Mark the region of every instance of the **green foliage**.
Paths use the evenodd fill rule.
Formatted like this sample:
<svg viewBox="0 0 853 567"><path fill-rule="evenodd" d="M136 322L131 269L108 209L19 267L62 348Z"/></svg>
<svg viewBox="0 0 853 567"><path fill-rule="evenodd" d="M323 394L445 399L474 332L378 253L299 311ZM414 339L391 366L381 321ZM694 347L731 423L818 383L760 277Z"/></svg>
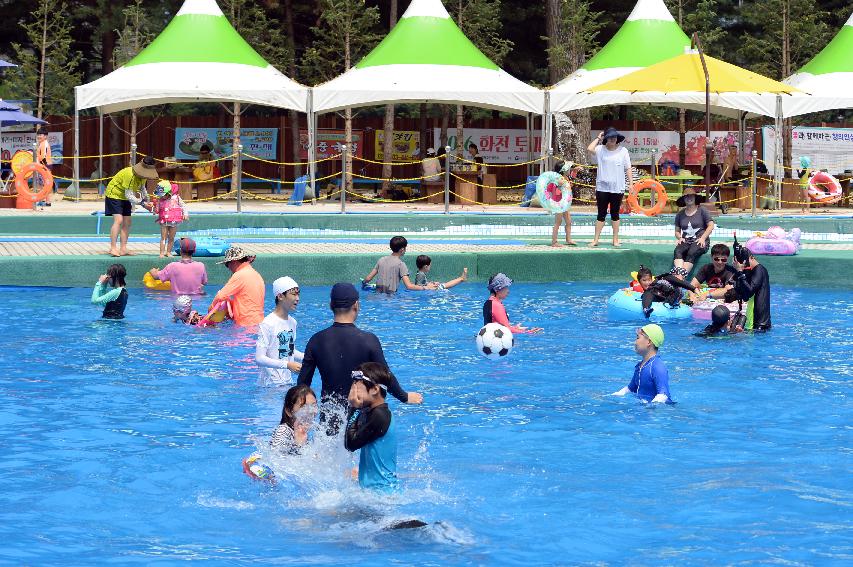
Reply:
<svg viewBox="0 0 853 567"><path fill-rule="evenodd" d="M267 62L280 71L286 72L292 61L293 54L284 31L284 24L276 19L269 10L265 9L263 4L254 0L221 0L220 5L223 12L237 31Z"/></svg>
<svg viewBox="0 0 853 567"><path fill-rule="evenodd" d="M376 6L368 7L364 0L320 0L320 14L317 24L311 28L314 39L311 45L305 52L299 67L301 77L310 84L317 84L330 80L348 70L347 59L350 67L356 63L368 53L378 43L382 36L378 33L379 11Z"/></svg>
<svg viewBox="0 0 853 567"><path fill-rule="evenodd" d="M597 38L603 26L602 18L603 12L596 12L591 9L591 3L587 0L562 0L561 4L560 21L558 25L558 40L553 48L548 49L548 56L552 66L559 70L558 76L563 77L573 72L583 65L600 47Z"/></svg>
<svg viewBox="0 0 853 567"><path fill-rule="evenodd" d="M503 23L501 19L501 0L445 0L449 12L463 32L480 51L499 66L503 65L504 60L513 48L513 42L506 38L503 33Z"/></svg>
<svg viewBox="0 0 853 567"><path fill-rule="evenodd" d="M142 0L136 0L133 4L125 8L122 12L124 20L124 26L116 31L117 37L116 45L113 53L114 67L118 68L132 59L156 37L153 24L142 4Z"/></svg>
<svg viewBox="0 0 853 567"><path fill-rule="evenodd" d="M817 0L764 0L744 5L743 16L745 23L751 27L751 32L742 36L739 53L744 66L754 71L776 79L782 79L786 74L794 72L812 58L819 50L823 48L837 30L830 30L827 22L829 14L819 8ZM783 46L783 15L788 8L790 58L789 69L784 69Z"/></svg>
<svg viewBox="0 0 853 567"><path fill-rule="evenodd" d="M16 98L29 98L35 100L36 113L39 117L50 114L67 114L73 109L73 87L80 84L81 76L78 70L80 54L71 48L72 41L71 32L72 26L65 3L60 0L40 0L28 19L21 24L26 33L27 44L13 43L12 47L18 67L7 72L8 89Z"/></svg>

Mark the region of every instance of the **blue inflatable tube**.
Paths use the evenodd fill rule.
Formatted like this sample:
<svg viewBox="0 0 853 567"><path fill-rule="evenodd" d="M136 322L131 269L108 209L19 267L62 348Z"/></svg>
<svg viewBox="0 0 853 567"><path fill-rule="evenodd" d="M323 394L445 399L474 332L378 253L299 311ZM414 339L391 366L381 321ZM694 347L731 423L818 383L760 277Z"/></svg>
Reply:
<svg viewBox="0 0 853 567"><path fill-rule="evenodd" d="M607 300L608 314L612 319L629 320L645 320L642 310L641 293L628 289L619 289ZM653 310L650 319L654 321L691 318L693 312L689 306L681 304L676 308L662 302L652 302Z"/></svg>
<svg viewBox="0 0 853 567"><path fill-rule="evenodd" d="M208 257L223 256L225 252L230 246L230 242L226 240L216 237L198 237L193 239L196 244L196 250L193 256L202 257ZM176 238L173 249L176 254L180 254L180 238Z"/></svg>

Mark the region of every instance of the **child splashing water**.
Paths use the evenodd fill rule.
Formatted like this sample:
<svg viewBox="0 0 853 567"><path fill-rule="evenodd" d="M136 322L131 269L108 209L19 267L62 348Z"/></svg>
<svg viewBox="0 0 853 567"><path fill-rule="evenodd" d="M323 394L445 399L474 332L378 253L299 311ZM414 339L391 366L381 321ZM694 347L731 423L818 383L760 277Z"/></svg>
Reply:
<svg viewBox="0 0 853 567"><path fill-rule="evenodd" d="M313 426L317 411L317 396L309 386L303 385L298 385L290 388L285 395L280 424L275 429L270 440L270 447L281 454L299 454L309 441L309 434Z"/></svg>
<svg viewBox="0 0 853 567"><path fill-rule="evenodd" d="M176 189L171 182L165 180L158 182L158 188L162 193L152 206L152 212L157 218L156 222L161 225L160 258L171 256L178 224L189 218L185 205L180 196L175 193Z"/></svg>

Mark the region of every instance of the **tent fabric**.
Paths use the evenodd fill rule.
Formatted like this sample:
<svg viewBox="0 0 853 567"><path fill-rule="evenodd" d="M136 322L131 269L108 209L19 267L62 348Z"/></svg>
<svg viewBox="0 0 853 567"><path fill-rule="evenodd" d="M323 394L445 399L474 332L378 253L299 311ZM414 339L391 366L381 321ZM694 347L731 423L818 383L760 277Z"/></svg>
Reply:
<svg viewBox="0 0 853 567"><path fill-rule="evenodd" d="M164 31L130 62L108 75L77 88L77 110L97 107L103 114L158 104L207 101L236 102L307 111L308 88L293 81L268 64L233 28L214 0L186 0Z"/></svg>
<svg viewBox="0 0 853 567"><path fill-rule="evenodd" d="M511 76L492 62L462 33L439 0L413 0L394 28L379 45L353 67L338 77L313 89L313 111L320 113L354 107L400 102L440 102L452 104L467 104L515 113L543 113L544 96L541 91Z"/></svg>
<svg viewBox="0 0 853 567"><path fill-rule="evenodd" d="M853 108L853 14L835 37L810 61L797 72L783 81L811 94L809 98L800 97L783 101L783 112L785 117L789 117L827 110Z"/></svg>
<svg viewBox="0 0 853 567"><path fill-rule="evenodd" d="M700 55L692 51L589 89L578 100L588 106L642 104L646 103L704 110L706 83ZM712 112L735 117L744 112L757 115L776 116L777 95L787 96L798 93L798 89L712 57L705 55L705 61L708 68Z"/></svg>
<svg viewBox="0 0 853 567"><path fill-rule="evenodd" d="M555 111L564 111L582 107L577 106L577 95L590 88L676 56L683 53L690 45L690 40L677 24L662 0L639 0L624 24L609 42L593 57L579 69L552 87L550 91L550 110Z"/></svg>

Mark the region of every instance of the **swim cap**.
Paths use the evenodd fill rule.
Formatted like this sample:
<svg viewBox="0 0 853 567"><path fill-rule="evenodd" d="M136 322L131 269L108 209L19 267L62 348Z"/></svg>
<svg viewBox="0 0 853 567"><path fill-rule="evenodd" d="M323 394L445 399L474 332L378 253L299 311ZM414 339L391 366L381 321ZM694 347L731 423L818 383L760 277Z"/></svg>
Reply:
<svg viewBox="0 0 853 567"><path fill-rule="evenodd" d="M273 283L273 295L277 296L290 290L299 287L296 281L292 278L288 276L284 276L275 280Z"/></svg>
<svg viewBox="0 0 853 567"><path fill-rule="evenodd" d="M186 313L190 311L192 307L192 298L187 295L179 295L175 300L173 304L173 312Z"/></svg>
<svg viewBox="0 0 853 567"><path fill-rule="evenodd" d="M728 323L731 314L729 309L724 305L717 305L712 311L712 321L713 325L717 327L721 327Z"/></svg>
<svg viewBox="0 0 853 567"><path fill-rule="evenodd" d="M163 195L172 193L172 185L170 181L166 180L162 180L158 182L157 186Z"/></svg>
<svg viewBox="0 0 853 567"><path fill-rule="evenodd" d="M513 282L509 277L502 273L498 273L490 278L487 286L490 292L494 293L502 289L507 288L511 286Z"/></svg>
<svg viewBox="0 0 853 567"><path fill-rule="evenodd" d="M663 330L659 325L655 324L647 324L640 329L650 340L655 347L659 348L663 345L665 336Z"/></svg>
<svg viewBox="0 0 853 567"><path fill-rule="evenodd" d="M349 283L342 282L340 283L336 283L332 288L330 295L331 308L348 308L355 304L359 299L358 291Z"/></svg>
<svg viewBox="0 0 853 567"><path fill-rule="evenodd" d="M811 165L811 160L809 156L801 156L800 159L800 164L803 169L808 169Z"/></svg>
<svg viewBox="0 0 853 567"><path fill-rule="evenodd" d="M188 237L182 237L180 240L180 253L185 254L191 255L195 253L196 249L196 242L192 239Z"/></svg>

